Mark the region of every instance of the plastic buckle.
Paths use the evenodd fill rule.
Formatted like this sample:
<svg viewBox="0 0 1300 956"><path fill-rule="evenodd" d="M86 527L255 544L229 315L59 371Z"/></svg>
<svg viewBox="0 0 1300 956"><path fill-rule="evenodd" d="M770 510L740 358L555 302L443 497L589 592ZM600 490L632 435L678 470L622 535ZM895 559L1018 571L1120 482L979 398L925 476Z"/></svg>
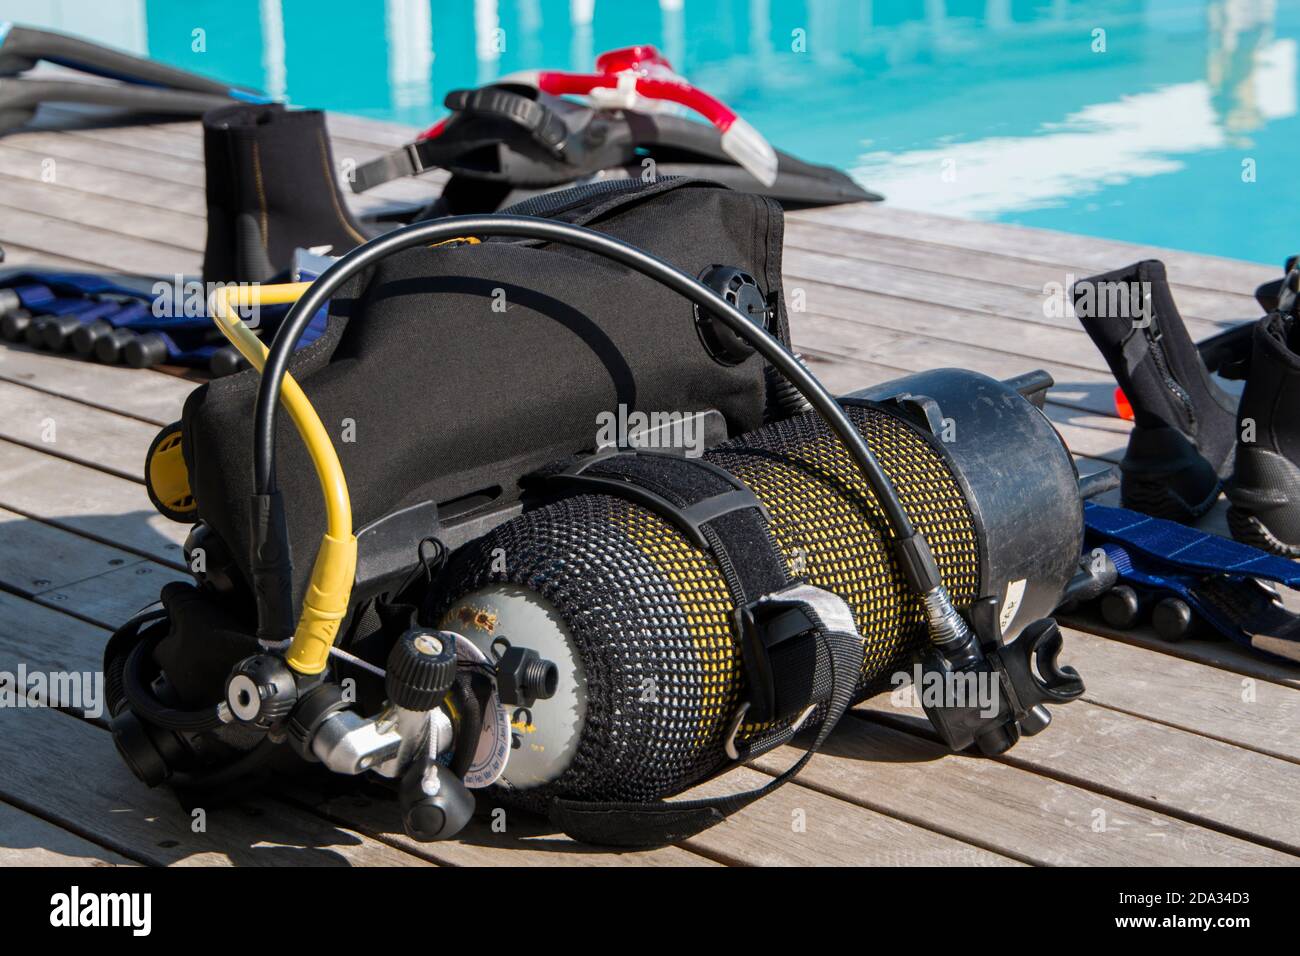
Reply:
<svg viewBox="0 0 1300 956"><path fill-rule="evenodd" d="M736 613L748 690L746 720L755 723L766 723L795 715L808 706L814 687L817 653L817 626L800 608L766 603L759 600L738 609ZM812 646L805 649L797 646L805 641Z"/></svg>
<svg viewBox="0 0 1300 956"><path fill-rule="evenodd" d="M419 147L420 143L418 141L405 144L402 148L406 154L412 168L412 175L417 175L423 173L426 169L419 151Z"/></svg>

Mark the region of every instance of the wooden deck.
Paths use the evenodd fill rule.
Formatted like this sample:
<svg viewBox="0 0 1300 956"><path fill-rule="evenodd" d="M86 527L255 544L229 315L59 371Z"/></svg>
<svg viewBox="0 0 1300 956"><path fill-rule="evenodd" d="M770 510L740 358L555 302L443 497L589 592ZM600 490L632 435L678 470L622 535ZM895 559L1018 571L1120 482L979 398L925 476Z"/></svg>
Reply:
<svg viewBox="0 0 1300 956"><path fill-rule="evenodd" d="M654 852L609 854L538 831L497 835L476 824L457 842L417 846L401 834L394 807L381 800L302 793L211 812L201 833L168 792L147 790L121 765L102 723L46 708L0 709L0 864L676 865L879 864L1073 865L1294 864L1300 854L1300 816L1294 812L1300 760L1300 670L1264 662L1233 646L1193 641L1170 647L1139 633L1114 639L1071 630L1064 657L1086 678L1086 699L1055 710L1053 727L996 760L951 755L935 743L919 713L879 699L858 707L796 782L700 837ZM786 295L802 289L807 311L792 314L795 343L831 388L844 391L933 366L966 366L1001 378L1042 366L1058 380L1046 410L1087 470L1117 460L1128 425L1111 414L1111 376L1074 319L1044 310L1045 287L1153 255L1165 259L1194 337L1257 313L1249 292L1274 272L1260 266L1055 233L945 219L874 205L795 213L787 218ZM176 419L191 383L173 375L108 367L7 345L0 347L0 671L95 671L110 630L154 599L162 582L183 576L179 548L187 529L155 514L140 480L143 455L158 426ZM29 132L0 138L0 241L13 263L167 274L199 272L204 236L203 164L197 123ZM336 158L362 161L410 136L402 127L332 116ZM795 753L788 747L703 788L704 793L753 784L789 764ZM374 191L360 207L428 198L437 184L407 180ZM70 115L49 114L57 126L75 125Z"/></svg>

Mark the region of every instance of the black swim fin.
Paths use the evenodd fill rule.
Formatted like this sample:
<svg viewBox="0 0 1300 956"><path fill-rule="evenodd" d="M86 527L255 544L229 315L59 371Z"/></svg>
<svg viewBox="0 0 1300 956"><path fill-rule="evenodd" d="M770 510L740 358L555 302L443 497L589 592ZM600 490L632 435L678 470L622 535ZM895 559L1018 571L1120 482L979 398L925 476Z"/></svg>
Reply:
<svg viewBox="0 0 1300 956"><path fill-rule="evenodd" d="M0 134L11 132L22 127L31 120L41 105L52 103L82 104L118 108L142 114L169 114L196 118L215 107L231 104L231 100L225 96L208 93L116 84L87 83L72 81L13 78L0 78Z"/></svg>
<svg viewBox="0 0 1300 956"><path fill-rule="evenodd" d="M238 87L82 39L55 32L0 21L0 76L13 76L31 69L40 60L83 72L146 87L206 94L251 102L269 102L268 97L258 91Z"/></svg>

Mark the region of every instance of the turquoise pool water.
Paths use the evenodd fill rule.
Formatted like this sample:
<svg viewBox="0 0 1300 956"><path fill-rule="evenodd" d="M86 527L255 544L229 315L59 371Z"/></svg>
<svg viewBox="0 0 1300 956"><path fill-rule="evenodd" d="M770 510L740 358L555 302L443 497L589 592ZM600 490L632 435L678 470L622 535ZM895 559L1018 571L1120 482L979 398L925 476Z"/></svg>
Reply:
<svg viewBox="0 0 1300 956"><path fill-rule="evenodd" d="M267 90L294 103L423 125L438 116L445 92L537 65L585 70L599 51L639 42L656 43L681 72L737 109L775 144L807 159L840 165L897 205L1223 255L1278 265L1300 246L1291 218L1300 208L1296 67L1300 0L810 0L176 0L0 0L0 18L44 24L124 45L167 62Z"/></svg>

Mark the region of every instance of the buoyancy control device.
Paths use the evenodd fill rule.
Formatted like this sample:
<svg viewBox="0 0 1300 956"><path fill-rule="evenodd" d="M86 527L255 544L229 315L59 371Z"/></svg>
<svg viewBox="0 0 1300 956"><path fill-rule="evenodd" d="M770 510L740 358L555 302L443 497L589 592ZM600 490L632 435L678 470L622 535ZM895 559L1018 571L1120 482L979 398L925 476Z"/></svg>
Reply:
<svg viewBox="0 0 1300 956"><path fill-rule="evenodd" d="M732 814L795 775L850 706L906 674L921 678L925 710L948 745L998 754L1049 723L1046 707L1081 695L1081 678L1058 661L1063 639L1050 614L1063 601L1097 592L1097 577L1079 562L1083 525L1080 483L1071 456L1039 407L1052 380L1043 372L1002 383L970 371L936 370L834 399L791 351L780 276L781 212L773 201L686 179L553 193L526 215L465 216L410 225L352 251L312 284L259 290L262 302L296 300L268 352L233 313L233 286L214 307L220 325L256 368L196 390L178 426L163 430L149 466L150 488L169 475L173 500L189 497L195 529L186 550L197 583L168 585L157 608L120 628L106 651L115 742L128 763L146 782L211 792L317 763L340 775L368 774L395 781L406 832L421 840L453 837L481 807L500 803L545 813L557 828L587 842L640 847L680 840ZM760 789L705 799L666 800L803 732L814 734L802 757ZM292 349L312 315L329 302L329 327L310 348Z"/></svg>

